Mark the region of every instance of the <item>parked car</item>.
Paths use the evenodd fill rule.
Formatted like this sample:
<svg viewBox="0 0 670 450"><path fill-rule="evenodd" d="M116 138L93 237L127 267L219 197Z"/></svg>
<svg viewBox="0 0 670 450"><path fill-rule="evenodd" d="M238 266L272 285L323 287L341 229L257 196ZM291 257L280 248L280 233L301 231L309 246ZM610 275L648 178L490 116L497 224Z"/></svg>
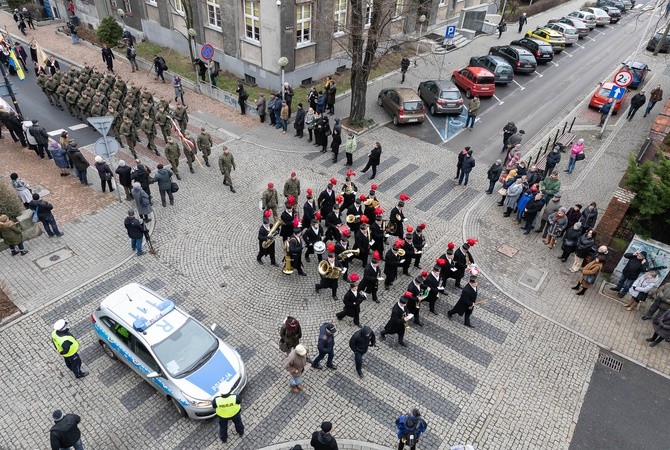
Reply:
<svg viewBox="0 0 670 450"><path fill-rule="evenodd" d="M569 12L568 17L573 17L578 19L585 23L590 30L593 30L596 26L596 16L592 13L585 11L574 11L570 13Z"/></svg>
<svg viewBox="0 0 670 450"><path fill-rule="evenodd" d="M495 92L495 78L493 73L486 69L481 67L473 67L469 66L462 69L454 71L452 75L452 82L465 91L466 98L471 98L476 95L480 97L492 97Z"/></svg>
<svg viewBox="0 0 670 450"><path fill-rule="evenodd" d="M197 419L208 419L216 416L211 404L213 399L223 393L239 394L246 385L247 377L245 366L238 352L223 341L211 330L161 295L139 284L131 283L113 292L102 300L99 307L91 313L90 318L99 342L105 354L113 359L119 359L170 400L179 415Z"/></svg>
<svg viewBox="0 0 670 450"><path fill-rule="evenodd" d="M589 107L600 108L609 98L610 93L613 88L616 87L613 82L605 82L600 84L593 94L589 103ZM625 94L622 98L618 100L614 103L613 114L616 114L621 107Z"/></svg>
<svg viewBox="0 0 670 450"><path fill-rule="evenodd" d="M538 27L534 30L530 30L524 35L528 38L534 38L539 39L551 45L553 52L557 54L563 51L565 47L565 40L561 33L545 28Z"/></svg>
<svg viewBox="0 0 670 450"><path fill-rule="evenodd" d="M489 55L499 56L506 60L513 68L514 73L531 73L535 71L537 66L537 62L531 52L522 47L506 45L508 46L495 46L490 48Z"/></svg>
<svg viewBox="0 0 670 450"><path fill-rule="evenodd" d="M574 27L570 25L564 23L556 22L551 22L546 24L544 28L550 29L557 32L562 34L565 40L565 46L571 46L578 41L579 37L578 30ZM585 28L587 35L588 33L588 28Z"/></svg>
<svg viewBox="0 0 670 450"><path fill-rule="evenodd" d="M597 0L596 3L596 7L598 7L604 9L605 6L609 6L616 7L622 13L625 11L626 7L623 1L619 0Z"/></svg>
<svg viewBox="0 0 670 450"><path fill-rule="evenodd" d="M549 20L549 23L562 23L574 27L577 31L578 37L581 39L589 35L590 30L586 23L579 19L575 17L568 17L566 16L559 19L553 19ZM566 42L567 45L567 39Z"/></svg>
<svg viewBox="0 0 670 450"><path fill-rule="evenodd" d="M622 68L631 72L633 76L632 81L628 88L637 89L644 81L648 72L651 70L647 64L643 62L635 61L624 62Z"/></svg>
<svg viewBox="0 0 670 450"><path fill-rule="evenodd" d="M523 47L530 51L534 56L538 64L541 63L547 63L553 60L554 52L550 44L538 39L530 38L524 38L512 41L510 45Z"/></svg>
<svg viewBox="0 0 670 450"><path fill-rule="evenodd" d="M401 124L412 123L424 123L426 116L426 111L422 100L411 88L392 88L382 90L378 96L377 104L385 109L392 116L393 124L397 126Z"/></svg>
<svg viewBox="0 0 670 450"><path fill-rule="evenodd" d="M662 38L664 34L664 27L655 33L649 41L645 49L649 51L654 51L658 43ZM660 49L660 53L668 53L670 49L670 37L667 37L664 41Z"/></svg>
<svg viewBox="0 0 670 450"><path fill-rule="evenodd" d="M432 115L436 115L441 113L448 114L460 114L464 103L462 96L457 86L448 81L442 80L428 80L420 83L418 89L418 95L427 105Z"/></svg>
<svg viewBox="0 0 670 450"><path fill-rule="evenodd" d="M633 8L633 2L630 0L622 0L623 3L627 11Z"/></svg>
<svg viewBox="0 0 670 450"><path fill-rule="evenodd" d="M619 22L621 18L621 12L617 7L611 6L603 6L602 8L610 17L610 24L614 24Z"/></svg>
<svg viewBox="0 0 670 450"><path fill-rule="evenodd" d="M595 16L596 26L603 26L610 23L610 17L608 13L602 9L594 7L585 7L581 10L591 13Z"/></svg>
<svg viewBox="0 0 670 450"><path fill-rule="evenodd" d="M485 55L486 56L475 57L471 57L469 66L476 67L481 67L485 68L494 74L496 84L507 84L513 82L513 68L506 60L499 56Z"/></svg>

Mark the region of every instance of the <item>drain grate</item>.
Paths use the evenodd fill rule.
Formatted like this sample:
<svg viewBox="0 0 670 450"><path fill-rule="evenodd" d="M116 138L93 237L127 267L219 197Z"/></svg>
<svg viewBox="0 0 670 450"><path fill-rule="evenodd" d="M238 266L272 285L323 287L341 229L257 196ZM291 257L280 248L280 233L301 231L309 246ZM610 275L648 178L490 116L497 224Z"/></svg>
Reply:
<svg viewBox="0 0 670 450"><path fill-rule="evenodd" d="M615 371L620 372L623 366L623 362L619 360L614 358L610 355L601 353L598 358L598 362L607 367Z"/></svg>

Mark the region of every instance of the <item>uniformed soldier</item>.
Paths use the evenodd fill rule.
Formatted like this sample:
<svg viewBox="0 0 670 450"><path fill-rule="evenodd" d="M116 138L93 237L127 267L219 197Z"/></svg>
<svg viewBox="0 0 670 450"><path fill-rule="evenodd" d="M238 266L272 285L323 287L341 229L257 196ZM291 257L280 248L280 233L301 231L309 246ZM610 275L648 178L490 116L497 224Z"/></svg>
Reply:
<svg viewBox="0 0 670 450"><path fill-rule="evenodd" d="M37 77L37 83L38 85L41 89L43 93L48 99L51 104L53 104L53 103L46 89L46 82L48 78L44 72L41 72Z"/></svg>
<svg viewBox="0 0 670 450"><path fill-rule="evenodd" d="M122 103L120 100L116 99L110 99L110 100L107 106L117 112L121 110L122 108Z"/></svg>
<svg viewBox="0 0 670 450"><path fill-rule="evenodd" d="M232 180L230 175L231 169L234 170L236 169L233 155L230 153L228 148L224 144L223 148L223 152L219 159L219 167L221 172L224 176L223 185L229 185L231 192L235 193L236 192L232 184Z"/></svg>
<svg viewBox="0 0 670 450"><path fill-rule="evenodd" d="M119 131L122 136L125 136L129 149L134 158L137 158L137 155L135 151L135 146L137 142L138 138L136 129L134 125L128 116L124 116L123 121L120 127Z"/></svg>
<svg viewBox="0 0 670 450"><path fill-rule="evenodd" d="M130 101L133 105L137 105L139 102L140 94L140 90L133 82L129 82L126 94L126 101Z"/></svg>
<svg viewBox="0 0 670 450"><path fill-rule="evenodd" d="M83 84L87 84L90 79L92 71L91 67L86 67L80 72L79 76L80 80Z"/></svg>
<svg viewBox="0 0 670 450"><path fill-rule="evenodd" d="M154 113L153 110L153 106L145 99L143 99L141 104L139 108L139 113L141 117L144 117L146 113L147 114L153 117Z"/></svg>
<svg viewBox="0 0 670 450"><path fill-rule="evenodd" d="M92 88L97 90L97 88L100 83L100 79L96 76L94 71L93 73L86 84Z"/></svg>
<svg viewBox="0 0 670 450"><path fill-rule="evenodd" d="M211 167L208 160L211 153L211 149L213 144L212 136L206 131L203 126L200 133L197 138L197 145L202 154L206 167Z"/></svg>
<svg viewBox="0 0 670 450"><path fill-rule="evenodd" d="M84 88L84 84L82 83L81 82L78 77L76 78L74 78L70 85L70 87L73 87L76 92L80 95Z"/></svg>
<svg viewBox="0 0 670 450"><path fill-rule="evenodd" d="M95 99L97 100L94 100L93 104L90 108L90 116L92 117L96 117L105 116L106 114L106 110L99 100Z"/></svg>
<svg viewBox="0 0 670 450"><path fill-rule="evenodd" d="M92 101L94 105L96 103L94 102L99 102L103 107L106 111L107 106L106 101L106 97L100 91L96 91L92 97Z"/></svg>
<svg viewBox="0 0 670 450"><path fill-rule="evenodd" d="M124 80L122 79L120 75L116 75L115 83L114 84L114 88L118 88L122 93L124 96L127 92L127 86Z"/></svg>
<svg viewBox="0 0 670 450"><path fill-rule="evenodd" d="M59 83L53 76L49 76L45 83L45 90L51 104L60 107L61 111L63 109L60 103L60 98L57 92L58 86L59 88Z"/></svg>
<svg viewBox="0 0 670 450"><path fill-rule="evenodd" d="M130 120L133 125L136 125L138 113L136 108L134 108L130 102L126 102L126 108L123 113L123 117L126 118L126 117Z"/></svg>
<svg viewBox="0 0 670 450"><path fill-rule="evenodd" d="M69 87L68 92L65 98L69 113L74 116L78 116L77 103L79 96L78 92L76 91L74 87Z"/></svg>
<svg viewBox="0 0 670 450"><path fill-rule="evenodd" d="M81 91L82 96L84 93L91 99L92 99L96 92L96 90L93 90L91 87L84 84L83 86L84 86L82 93Z"/></svg>
<svg viewBox="0 0 670 450"><path fill-rule="evenodd" d="M271 210L274 219L277 219L278 193L274 186L274 183L270 182L267 185L267 189L262 192L261 199L261 205L263 210ZM308 226L310 222L306 225Z"/></svg>
<svg viewBox="0 0 670 450"><path fill-rule="evenodd" d="M179 126L181 131L184 132L187 128L188 120L187 107L182 105L177 105L173 115Z"/></svg>
<svg viewBox="0 0 670 450"><path fill-rule="evenodd" d="M155 116L155 122L160 128L161 132L163 136L164 142L168 142L168 138L171 134L171 122L168 115L163 107L159 107L158 112Z"/></svg>
<svg viewBox="0 0 670 450"><path fill-rule="evenodd" d="M119 113L114 109L110 106L107 110L107 115L115 118L111 126L111 129L115 139L119 142L121 148L125 148L121 138L119 129L122 121Z"/></svg>
<svg viewBox="0 0 670 450"><path fill-rule="evenodd" d="M60 319L54 323L51 335L52 341L55 348L61 356L63 356L66 366L73 372L76 378L82 378L88 375L88 373L81 370L81 360L77 352L80 344L77 341L72 335L68 327L68 323L63 319Z"/></svg>
<svg viewBox="0 0 670 450"><path fill-rule="evenodd" d="M85 122L87 117L89 113L89 109L91 105L91 98L84 92L80 97L77 102L78 117Z"/></svg>
<svg viewBox="0 0 670 450"><path fill-rule="evenodd" d="M92 74L94 70L90 65L89 63L85 62L82 71L80 72L87 75L90 77Z"/></svg>
<svg viewBox="0 0 670 450"><path fill-rule="evenodd" d="M148 142L147 146L149 149L155 151L156 155L160 155L154 142L155 137L156 133L154 120L150 117L148 113L145 113L143 116L144 118L141 124L141 127L145 134L147 138Z"/></svg>
<svg viewBox="0 0 670 450"><path fill-rule="evenodd" d="M112 91L112 88L105 78L98 85L96 89L101 91L106 95Z"/></svg>
<svg viewBox="0 0 670 450"><path fill-rule="evenodd" d="M140 93L140 98L143 103L146 100L152 107L154 103L153 94L149 91L147 86L143 86Z"/></svg>
<svg viewBox="0 0 670 450"><path fill-rule="evenodd" d="M104 81L109 85L110 89L113 88L114 84L116 80L115 76L110 73L108 73L104 75Z"/></svg>
<svg viewBox="0 0 670 450"><path fill-rule="evenodd" d="M236 431L240 437L244 435L244 426L241 417L241 399L236 395L232 395L228 393L215 398L212 402L212 406L215 410L216 415L219 417L219 437L223 443L227 443L228 433L228 420L232 421L235 426Z"/></svg>
<svg viewBox="0 0 670 450"><path fill-rule="evenodd" d="M192 139L188 131L184 131L183 134L184 138L183 145L183 151L186 158L189 169L191 173L194 173L193 162L195 161L197 150L195 143Z"/></svg>
<svg viewBox="0 0 670 450"><path fill-rule="evenodd" d="M108 95L109 99L114 99L123 100L124 96L124 95L121 91L118 86L115 86L113 90ZM99 91L97 92L101 92L103 91Z"/></svg>
<svg viewBox="0 0 670 450"><path fill-rule="evenodd" d="M159 97L158 106L157 104L158 109L163 108L166 113L169 113L170 111L170 104L169 100L167 100L162 96Z"/></svg>
<svg viewBox="0 0 670 450"><path fill-rule="evenodd" d="M172 137L168 135L167 141L165 147L165 155L171 165L171 168L178 180L181 180L178 170L179 161L180 155L180 150L178 145L174 141Z"/></svg>
<svg viewBox="0 0 670 450"><path fill-rule="evenodd" d="M68 93L69 93L69 89L67 85L65 84L59 84L56 90L57 101L57 105L59 106L61 110L65 110L64 109L62 105L64 102L67 107L67 102L66 98Z"/></svg>

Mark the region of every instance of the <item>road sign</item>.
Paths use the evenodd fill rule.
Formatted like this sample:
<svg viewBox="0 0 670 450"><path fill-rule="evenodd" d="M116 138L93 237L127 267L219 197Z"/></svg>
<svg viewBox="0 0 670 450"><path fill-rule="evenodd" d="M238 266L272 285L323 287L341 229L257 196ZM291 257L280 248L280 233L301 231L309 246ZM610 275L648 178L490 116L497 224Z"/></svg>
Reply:
<svg viewBox="0 0 670 450"><path fill-rule="evenodd" d="M626 89L622 87L614 86L611 90L610 89L609 98L612 98L616 100L620 100L624 95L626 91Z"/></svg>
<svg viewBox="0 0 670 450"><path fill-rule="evenodd" d="M454 25L448 25L446 28L445 34L445 38L449 39L453 39L455 36L456 30L456 26Z"/></svg>
<svg viewBox="0 0 670 450"><path fill-rule="evenodd" d="M98 117L90 117L86 119L101 135L106 136L110 130L112 124L114 120L114 116L102 116Z"/></svg>
<svg viewBox="0 0 670 450"><path fill-rule="evenodd" d="M627 70L621 70L617 72L614 78L614 84L620 87L624 88L631 84L632 80L633 80L633 76L631 72Z"/></svg>
<svg viewBox="0 0 670 450"><path fill-rule="evenodd" d="M107 136L100 138L96 140L95 145L95 154L107 159L113 157L119 150L119 144L114 138Z"/></svg>
<svg viewBox="0 0 670 450"><path fill-rule="evenodd" d="M204 44L201 49L201 56L203 59L208 61L212 59L214 54L214 49L212 45L210 44Z"/></svg>

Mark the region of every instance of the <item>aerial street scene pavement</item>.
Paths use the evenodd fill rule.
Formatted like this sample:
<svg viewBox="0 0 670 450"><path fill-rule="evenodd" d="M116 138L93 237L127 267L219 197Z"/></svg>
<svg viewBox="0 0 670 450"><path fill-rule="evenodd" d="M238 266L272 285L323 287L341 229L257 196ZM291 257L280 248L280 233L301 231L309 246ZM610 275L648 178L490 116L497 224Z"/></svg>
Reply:
<svg viewBox="0 0 670 450"><path fill-rule="evenodd" d="M0 418L0 449L229 449L262 450L668 449L670 433L661 423L670 401L670 235L667 231L670 203L670 73L667 57L670 3L665 0L399 2L392 0L326 2L172 0L109 2L98 0L13 1L3 3L0 19L2 85L0 107L0 306L4 413Z"/></svg>

